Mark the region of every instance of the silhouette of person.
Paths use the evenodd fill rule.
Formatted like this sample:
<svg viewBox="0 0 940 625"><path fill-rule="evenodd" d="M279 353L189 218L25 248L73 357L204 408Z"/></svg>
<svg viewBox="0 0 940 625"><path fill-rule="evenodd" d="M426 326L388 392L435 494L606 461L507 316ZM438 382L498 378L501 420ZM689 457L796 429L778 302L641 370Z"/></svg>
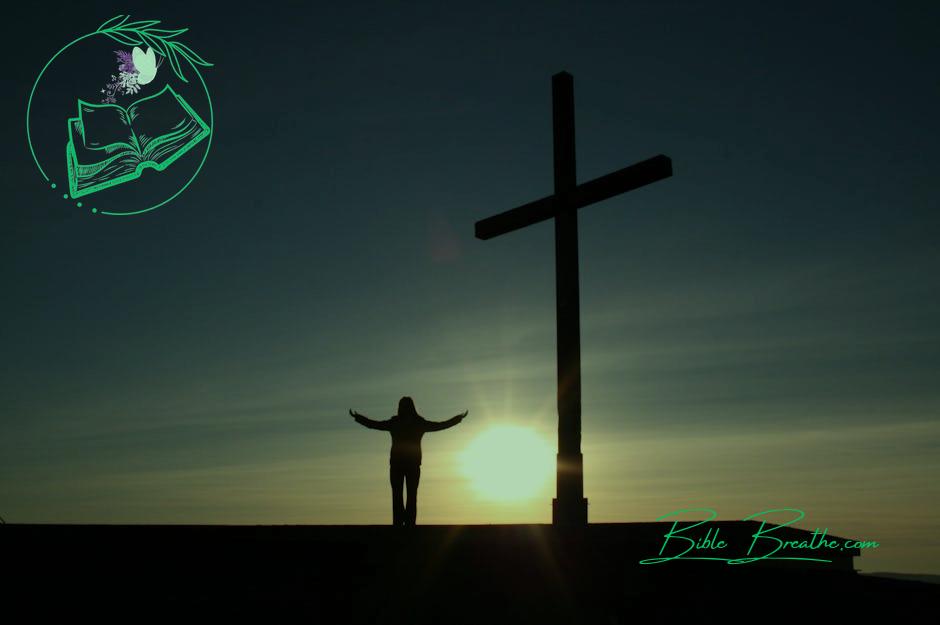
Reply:
<svg viewBox="0 0 940 625"><path fill-rule="evenodd" d="M411 397L405 396L400 399L397 414L386 421L375 421L350 409L350 415L359 423L368 428L390 432L392 439L390 458L390 480L392 489L393 509L393 525L416 525L416 500L422 456L421 451L421 439L426 432L439 431L452 427L462 421L467 415L468 411L441 422L428 421L418 414ZM403 501L403 485L407 483L407 505Z"/></svg>

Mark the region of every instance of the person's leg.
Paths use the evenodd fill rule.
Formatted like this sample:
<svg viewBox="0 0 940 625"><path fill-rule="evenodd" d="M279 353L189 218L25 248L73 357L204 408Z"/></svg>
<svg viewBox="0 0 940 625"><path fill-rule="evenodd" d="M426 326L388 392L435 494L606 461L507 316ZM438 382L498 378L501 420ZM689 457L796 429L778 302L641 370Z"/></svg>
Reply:
<svg viewBox="0 0 940 625"><path fill-rule="evenodd" d="M404 524L406 519L403 498L403 484L405 477L405 473L400 466L392 464L390 467L390 479L392 491L393 517L393 525L397 526Z"/></svg>
<svg viewBox="0 0 940 625"><path fill-rule="evenodd" d="M405 513L406 524L411 525L416 525L416 501L418 486L420 478L420 464L409 468L407 475L407 492L408 496Z"/></svg>

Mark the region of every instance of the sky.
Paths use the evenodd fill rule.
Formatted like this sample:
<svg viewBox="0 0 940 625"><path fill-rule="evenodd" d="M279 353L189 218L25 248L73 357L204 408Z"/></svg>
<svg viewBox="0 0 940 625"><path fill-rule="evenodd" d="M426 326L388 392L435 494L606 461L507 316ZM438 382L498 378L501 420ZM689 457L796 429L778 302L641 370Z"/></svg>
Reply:
<svg viewBox="0 0 940 625"><path fill-rule="evenodd" d="M3 311L0 332L0 516L9 523L165 523L388 524L388 435L356 426L347 411L388 419L407 394L426 418L438 421L469 410L459 427L425 436L418 523L550 523L553 476L519 500L491 500L476 490L460 460L465 449L494 426L519 426L555 445L554 229L549 221L484 242L473 238L473 222L552 192L551 76L562 69L574 75L578 179L580 183L660 153L672 157L674 177L579 211L585 493L591 522L649 521L677 509L708 507L727 520L782 506L806 511L801 527L881 543L855 563L861 569L940 574L940 331L938 179L940 7L934 3L541 2L273 3L255 10L184 3L15 6L4 24L5 91L2 106L4 222L0 235ZM52 189L36 168L25 135L25 108L39 71L59 48L120 12L189 30L182 39L213 65L201 71L212 103L213 139L176 163L99 197L139 208L153 193L172 191L207 156L191 185L169 204L136 216L103 216ZM32 110L37 156L61 182L65 123L77 97L95 97L115 70L114 43L99 34L55 61L37 88ZM192 90L196 110L207 111L205 97Z"/></svg>

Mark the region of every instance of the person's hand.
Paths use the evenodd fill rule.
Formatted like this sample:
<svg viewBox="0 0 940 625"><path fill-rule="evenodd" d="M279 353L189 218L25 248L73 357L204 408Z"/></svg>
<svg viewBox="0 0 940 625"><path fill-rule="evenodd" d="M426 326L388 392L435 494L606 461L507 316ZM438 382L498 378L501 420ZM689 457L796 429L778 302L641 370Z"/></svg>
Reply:
<svg viewBox="0 0 940 625"><path fill-rule="evenodd" d="M460 421L461 421L468 415L468 411L466 409L464 412L458 415Z"/></svg>
<svg viewBox="0 0 940 625"><path fill-rule="evenodd" d="M362 417L362 415L350 409L349 412L352 417L357 420Z"/></svg>

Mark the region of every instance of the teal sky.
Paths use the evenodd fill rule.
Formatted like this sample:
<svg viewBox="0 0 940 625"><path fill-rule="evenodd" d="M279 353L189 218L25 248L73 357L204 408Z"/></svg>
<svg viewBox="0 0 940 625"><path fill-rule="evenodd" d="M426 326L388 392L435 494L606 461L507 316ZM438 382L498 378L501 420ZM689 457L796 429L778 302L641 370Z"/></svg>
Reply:
<svg viewBox="0 0 940 625"><path fill-rule="evenodd" d="M675 177L580 211L584 485L592 522L648 521L679 508L712 507L726 520L779 506L806 510L805 527L882 543L857 562L862 569L940 574L940 378L938 209L939 9L934 3L848 5L660 2L416 3L319 8L307 3L272 4L269 11L219 13L187 3L128 6L131 17L191 28L185 41L217 66L205 71L217 118L212 150L199 177L179 200L134 219L93 216L48 189L34 168L22 131L26 100L37 72L57 48L115 14L112 7L94 2L40 16L18 7L6 25L7 93L2 102L4 222L0 237L3 313L0 334L0 514L8 522L145 523L388 523L388 435L356 426L347 410L387 419L402 395L412 395L422 415L440 421L467 409L471 415L457 428L425 437L418 520L424 523L550 522L553 481L522 501L481 500L457 462L462 449L493 424L525 425L553 444L555 421L553 230L549 222L485 242L473 238L473 222L552 192L550 75L565 69L574 75L580 182L663 152L673 158ZM113 69L112 42L80 51L104 63L48 85L51 100L73 98L77 84L94 91ZM44 103L38 137L58 150L58 111Z"/></svg>

